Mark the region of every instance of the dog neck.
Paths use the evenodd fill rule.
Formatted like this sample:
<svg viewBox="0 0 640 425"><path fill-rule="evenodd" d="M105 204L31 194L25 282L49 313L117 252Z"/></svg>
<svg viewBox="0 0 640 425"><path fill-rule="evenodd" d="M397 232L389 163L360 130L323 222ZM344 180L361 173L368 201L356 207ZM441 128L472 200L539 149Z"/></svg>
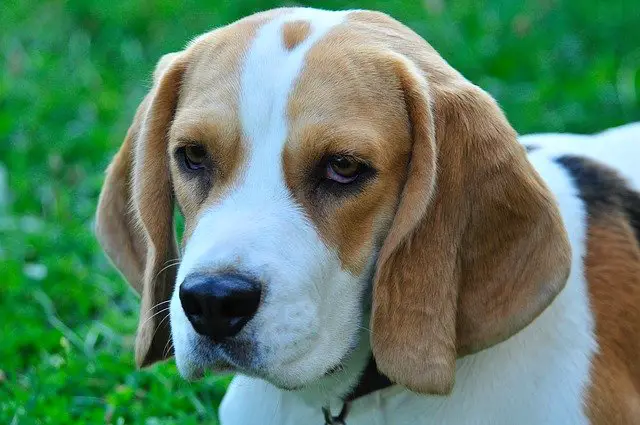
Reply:
<svg viewBox="0 0 640 425"><path fill-rule="evenodd" d="M358 398L363 397L382 389L389 387L394 384L389 379L378 371L376 362L372 355L369 361L355 388L348 394L344 398L342 407L338 415L334 416L331 412L330 406L324 406L322 409L326 424L335 424L337 425L344 424L349 411L350 403Z"/></svg>
<svg viewBox="0 0 640 425"><path fill-rule="evenodd" d="M370 336L366 327L362 326L356 347L345 360L339 369L323 377L302 389L293 391L306 404L314 409L322 410L327 424L338 424L343 423L351 402L393 385L389 379L378 371L376 363L372 353L369 340ZM368 324L368 314L366 310L362 321Z"/></svg>

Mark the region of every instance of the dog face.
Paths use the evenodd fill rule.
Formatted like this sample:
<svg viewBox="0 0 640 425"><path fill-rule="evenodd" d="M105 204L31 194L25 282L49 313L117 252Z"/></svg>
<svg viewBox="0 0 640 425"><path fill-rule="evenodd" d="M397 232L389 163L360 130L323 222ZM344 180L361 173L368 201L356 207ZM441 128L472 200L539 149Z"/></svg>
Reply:
<svg viewBox="0 0 640 425"><path fill-rule="evenodd" d="M285 389L313 385L339 366L352 365L356 375L366 363L370 320L373 353L381 370L392 379L417 391L443 393L451 389L456 357L493 345L523 328L544 309L563 286L568 272L569 247L552 198L525 158L513 132L492 99L453 70L417 35L385 15L369 12L332 12L309 9L278 9L249 17L195 39L184 51L163 57L155 71L153 88L142 103L122 147L109 170L98 209L98 235L109 256L142 296L141 324L137 339L137 362L143 366L168 356L171 338L180 372L190 379L209 369L238 371L262 377ZM174 200L186 218L182 254L178 261L172 218ZM165 321L168 302L170 330Z"/></svg>
<svg viewBox="0 0 640 425"><path fill-rule="evenodd" d="M250 371L258 370L271 380L287 387L299 386L317 378L344 360L356 346L362 324L362 295L371 279L374 256L392 219L406 173L411 145L408 118L393 84L385 84L385 73L376 78L359 79L356 87L344 79L350 69L372 67L352 54L337 58L334 51L320 47L331 40L328 29L340 25L345 16L337 13L307 15L299 12L275 17L258 28L246 51L238 72L231 76L206 75L214 80L228 80L231 87L224 97L214 85L203 91L202 72L186 77L169 139L172 175L177 199L186 216L185 252L176 277L178 284L197 271L216 275L228 271L257 280L263 294L258 310L238 335L217 345L219 355L234 368ZM177 361L186 376L203 362L184 361L194 349L210 350L211 344L202 343L184 314L177 285L171 305L171 322ZM204 159L205 168L195 171L185 167L185 149L191 149L195 141ZM288 48L283 39L306 26L309 21L306 37ZM389 144L395 144L397 149L388 150ZM314 41L327 36L324 43Z"/></svg>

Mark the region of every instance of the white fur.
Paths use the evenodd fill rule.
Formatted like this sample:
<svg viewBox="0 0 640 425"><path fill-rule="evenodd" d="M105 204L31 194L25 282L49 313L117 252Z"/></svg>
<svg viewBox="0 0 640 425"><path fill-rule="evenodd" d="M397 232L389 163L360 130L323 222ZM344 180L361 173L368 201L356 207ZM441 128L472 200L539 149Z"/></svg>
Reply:
<svg viewBox="0 0 640 425"><path fill-rule="evenodd" d="M227 364L238 370L268 379L288 388L314 383L318 394L335 379L342 381L338 391L345 392L357 381L355 376L338 375L320 379L326 371L340 362L356 348L361 330L361 298L366 287L361 278L342 270L336 251L323 243L313 225L291 197L284 180L282 153L287 137L286 107L289 95L303 66L305 53L324 34L344 19L345 13L300 9L267 23L259 30L248 51L241 76L240 115L244 142L248 149L248 162L242 165L243 174L238 183L222 201L203 213L187 245L178 271L177 282L170 306L171 325L177 365L181 373L188 378L197 377L205 369ZM234 345L214 345L197 335L185 316L178 295L179 287L187 275L202 270L214 272L231 267L263 281L264 297L257 314L234 339ZM291 52L283 46L282 26L285 22L304 19L312 22L310 35ZM361 370L366 361L366 354L351 356Z"/></svg>
<svg viewBox="0 0 640 425"><path fill-rule="evenodd" d="M544 152L536 152L529 157L557 198L572 246L573 264L567 285L548 309L530 325L512 338L492 348L458 361L455 386L452 394L447 397L419 396L397 386L386 389L357 400L347 420L348 425L383 424L406 425L536 425L541 424L580 425L589 423L583 412L584 390L588 382L590 361L597 347L593 334L593 322L582 265L585 243L586 217L585 208L569 175ZM323 424L319 405L314 407L301 402L297 395L284 392L261 380L239 376L234 379L222 404L220 414L222 425Z"/></svg>

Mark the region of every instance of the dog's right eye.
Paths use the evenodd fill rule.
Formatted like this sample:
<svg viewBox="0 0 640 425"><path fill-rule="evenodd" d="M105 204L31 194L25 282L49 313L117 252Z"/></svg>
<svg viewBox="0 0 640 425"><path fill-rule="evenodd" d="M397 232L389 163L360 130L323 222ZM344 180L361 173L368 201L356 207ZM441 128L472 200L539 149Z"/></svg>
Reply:
<svg viewBox="0 0 640 425"><path fill-rule="evenodd" d="M201 146L197 145L187 145L189 146L184 146L177 149L177 155L187 170L194 171L202 170L206 168L207 153L205 149Z"/></svg>
<svg viewBox="0 0 640 425"><path fill-rule="evenodd" d="M342 184L347 184L356 180L359 175L365 168L364 164L361 163L351 156L347 155L335 155L330 157L327 163L325 175L326 178Z"/></svg>

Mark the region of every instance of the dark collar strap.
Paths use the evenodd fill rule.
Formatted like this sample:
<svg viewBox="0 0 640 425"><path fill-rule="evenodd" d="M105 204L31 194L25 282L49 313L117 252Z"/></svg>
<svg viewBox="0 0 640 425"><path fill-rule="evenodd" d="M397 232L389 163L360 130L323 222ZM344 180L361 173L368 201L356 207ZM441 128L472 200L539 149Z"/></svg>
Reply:
<svg viewBox="0 0 640 425"><path fill-rule="evenodd" d="M372 355L356 387L345 397L345 401L349 402L377 391L393 385L389 379L378 371L375 360Z"/></svg>
<svg viewBox="0 0 640 425"><path fill-rule="evenodd" d="M338 416L332 416L328 407L323 407L322 410L325 421L325 425L346 425L345 421L349 411L350 403L358 398L363 397L381 389L391 386L392 382L378 371L374 358L371 357L356 387L345 397L343 406Z"/></svg>

